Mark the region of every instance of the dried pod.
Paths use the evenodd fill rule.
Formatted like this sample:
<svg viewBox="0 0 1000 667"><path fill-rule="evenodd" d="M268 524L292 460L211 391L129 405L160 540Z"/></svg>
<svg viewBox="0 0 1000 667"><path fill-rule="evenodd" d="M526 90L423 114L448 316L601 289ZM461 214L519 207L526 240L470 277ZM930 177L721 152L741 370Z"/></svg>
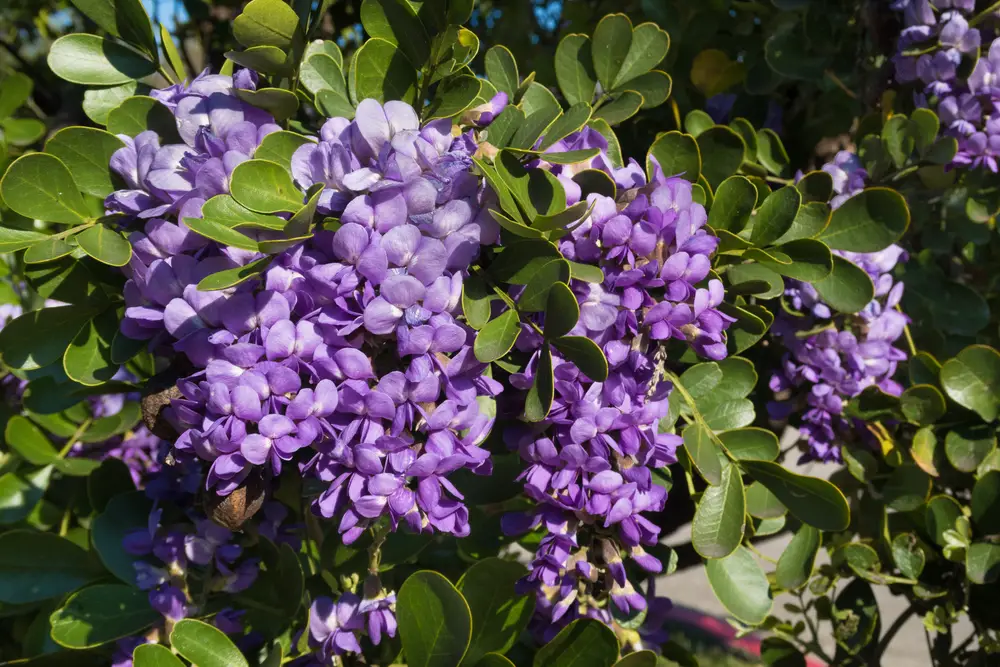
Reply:
<svg viewBox="0 0 1000 667"><path fill-rule="evenodd" d="M255 471L235 490L227 496L219 496L210 491L204 494L203 506L207 516L217 523L233 531L239 530L243 524L258 512L266 499L266 488L260 472Z"/></svg>
<svg viewBox="0 0 1000 667"><path fill-rule="evenodd" d="M170 405L171 401L182 397L180 390L175 386L170 386L164 390L144 396L141 400L141 408L143 421L149 430L159 438L172 441L177 437L176 429L164 418L162 413L165 408Z"/></svg>

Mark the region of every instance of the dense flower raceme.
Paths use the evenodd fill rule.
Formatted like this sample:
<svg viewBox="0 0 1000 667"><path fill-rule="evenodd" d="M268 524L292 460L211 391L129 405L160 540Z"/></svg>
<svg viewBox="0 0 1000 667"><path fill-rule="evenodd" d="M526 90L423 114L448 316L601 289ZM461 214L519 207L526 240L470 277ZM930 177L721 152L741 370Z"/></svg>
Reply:
<svg viewBox="0 0 1000 667"><path fill-rule="evenodd" d="M337 520L345 542L351 543L379 519L417 531L468 535L468 510L447 474L464 467L485 475L492 470L488 452L479 446L493 425L492 411L485 408L500 388L472 354L473 331L456 320L464 277L481 244L495 242L498 230L481 205L488 192L470 170L475 146L471 134L454 136L450 119L420 126L416 112L404 103L361 101L355 122L334 117L324 124L318 141L305 144L292 157L292 176L302 189L321 183L320 212L340 218L338 225L276 256L262 277L223 291L198 291L197 282L206 275L258 259L261 255L221 246L193 234L181 219L198 216L207 197L226 192L226 180L214 177L253 155L255 141L272 129L269 120L234 97L227 77L203 76L188 86L160 95L172 105L184 145L159 147L156 136L139 135L115 155L112 165L135 189L110 195L107 208L136 217L144 231L134 233L123 332L185 354L197 371L176 383L181 395L165 413L181 433L172 451L177 460L209 463L205 486L224 496L255 475L269 480L289 465L329 485L312 506L317 515ZM394 634L391 593L378 598L377 608L362 608L371 639ZM203 188L201 176L208 168L213 176Z"/></svg>
<svg viewBox="0 0 1000 667"><path fill-rule="evenodd" d="M896 79L902 83L915 83L918 87L917 102L919 106L928 106L936 109L944 129L959 141L959 150L952 164L959 166L985 167L996 173L1000 153L1000 37L987 44L991 33L970 25L969 20L975 8L975 0L896 0L889 6L901 12L904 25L894 62ZM962 64L975 60L975 65L968 77L962 78Z"/></svg>
<svg viewBox="0 0 1000 667"><path fill-rule="evenodd" d="M902 296L903 284L894 282L891 272L898 262L905 260L906 254L899 246L893 245L879 252L866 254L834 251L867 271L875 286L875 298L860 312L852 316L836 315L811 284L787 279L784 298L789 309L797 314L780 312L772 329L785 350L780 370L771 377L770 386L777 398L768 406L771 417L783 420L795 415L802 439L809 445L803 459L841 462L841 443L871 439L862 423L844 415L844 409L848 401L872 385L891 395L900 395L902 388L892 379L898 363L906 358L906 353L893 344L903 335L907 317L896 309ZM867 176L856 154L843 152L822 168L833 176L836 195L831 202L835 208L864 188Z"/></svg>
<svg viewBox="0 0 1000 667"><path fill-rule="evenodd" d="M620 169L613 168L607 156L607 141L589 128L553 145L552 152L597 147L603 152L587 163L571 167L538 163L538 168L549 168L564 185L570 206L580 199L581 191L571 177L580 168L598 168L615 178L619 198L588 194L592 214L558 242L561 252L570 260L601 266L605 277L601 284L571 281L580 305L580 320L571 334L589 337L602 347L611 369L605 382L595 382L554 352L555 397L549 417L536 428L514 427L505 435L529 466L522 475L527 495L538 503L536 510L506 517L504 529L514 534L542 525L546 530L523 586L537 590L536 627L545 639L574 619L585 615L610 623L612 618L605 596L625 615L647 608L646 597L628 581L623 560L628 556L649 573L660 572L662 564L642 547L657 544L660 529L643 514L663 510L667 490L653 481L652 471L675 462L680 436L658 432L658 423L666 414L671 383L662 380L658 345L672 338L689 342L699 354L714 360L726 357L724 333L731 319L716 309L724 296L721 281L706 280L718 239L706 232L706 209L692 200L692 185L678 176L666 177L659 170L651 184L635 160ZM539 353L535 354L525 373L512 376L512 383L523 390L530 386ZM541 339L525 326L518 344L526 352L539 347Z"/></svg>

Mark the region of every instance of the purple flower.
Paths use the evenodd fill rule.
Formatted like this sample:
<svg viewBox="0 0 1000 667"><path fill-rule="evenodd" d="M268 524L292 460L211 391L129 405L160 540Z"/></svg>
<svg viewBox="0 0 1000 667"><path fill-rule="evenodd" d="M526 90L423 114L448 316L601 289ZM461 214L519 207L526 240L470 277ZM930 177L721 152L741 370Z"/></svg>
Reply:
<svg viewBox="0 0 1000 667"><path fill-rule="evenodd" d="M310 609L309 620L310 643L316 650L321 660L330 660L333 656L348 653L360 653L361 649L358 638L364 627L364 619L359 608L361 601L357 596L351 593L343 593L335 604L330 598L322 597L315 599Z"/></svg>

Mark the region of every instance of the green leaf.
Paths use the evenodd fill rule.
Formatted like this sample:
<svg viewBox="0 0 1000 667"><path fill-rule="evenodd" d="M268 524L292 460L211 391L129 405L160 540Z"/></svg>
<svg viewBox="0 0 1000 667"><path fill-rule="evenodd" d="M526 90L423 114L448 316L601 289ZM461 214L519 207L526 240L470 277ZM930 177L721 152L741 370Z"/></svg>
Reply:
<svg viewBox="0 0 1000 667"><path fill-rule="evenodd" d="M200 235L225 245L246 250L259 251L258 244L247 236L213 220L201 218L184 218L183 221L191 230Z"/></svg>
<svg viewBox="0 0 1000 667"><path fill-rule="evenodd" d="M508 105L493 121L486 130L486 139L490 144L499 148L504 148L508 146L515 133L524 122L525 118L524 112L517 107Z"/></svg>
<svg viewBox="0 0 1000 667"><path fill-rule="evenodd" d="M86 325L94 314L93 310L78 306L55 306L27 313L8 323L0 332L0 349L5 363L14 369L33 370L46 366L61 358L66 349L84 325Z"/></svg>
<svg viewBox="0 0 1000 667"><path fill-rule="evenodd" d="M580 312L577 298L568 285L560 282L553 285L549 290L545 312L544 334L546 339L551 340L567 335L576 326Z"/></svg>
<svg viewBox="0 0 1000 667"><path fill-rule="evenodd" d="M760 482L766 487L789 509L790 513L804 523L825 531L841 531L848 527L850 520L850 512L845 497L833 484L818 478L797 475L772 462L743 460L740 465L756 480Z"/></svg>
<svg viewBox="0 0 1000 667"><path fill-rule="evenodd" d="M796 533L780 557L775 572L775 580L778 586L787 591L794 591L803 586L811 577L815 564L815 560L822 541L822 534L814 527L804 524Z"/></svg>
<svg viewBox="0 0 1000 667"><path fill-rule="evenodd" d="M246 227L254 229L283 230L289 222L277 216L257 213L243 206L229 195L216 195L207 201L202 207L203 216L210 221L232 229Z"/></svg>
<svg viewBox="0 0 1000 667"><path fill-rule="evenodd" d="M103 512L114 497L135 491L135 486L128 467L122 460L110 458L102 462L87 479L87 496L93 509L98 513ZM90 525L92 532L94 524Z"/></svg>
<svg viewBox="0 0 1000 667"><path fill-rule="evenodd" d="M757 132L757 160L770 172L775 175L780 175L789 164L790 160L780 138L773 130L763 129Z"/></svg>
<svg viewBox="0 0 1000 667"><path fill-rule="evenodd" d="M632 30L631 39L627 53L614 79L614 83L609 89L621 89L623 85L648 72L658 65L666 55L670 44L669 34L654 23L648 22L637 26Z"/></svg>
<svg viewBox="0 0 1000 667"><path fill-rule="evenodd" d="M646 168L647 176L650 181L655 177L654 166L657 165L665 176L681 175L687 180L693 183L697 182L701 173L702 161L699 146L693 136L676 131L672 131L659 136L654 142L650 148L646 158Z"/></svg>
<svg viewBox="0 0 1000 667"><path fill-rule="evenodd" d="M798 190L791 186L786 186L770 194L763 202L756 214L754 225L751 235L751 241L755 246L762 247L773 243L780 238L790 229L797 214L801 203L801 196Z"/></svg>
<svg viewBox="0 0 1000 667"><path fill-rule="evenodd" d="M787 509L768 489L758 482L753 482L746 490L747 513L753 517L763 519L775 519L787 515Z"/></svg>
<svg viewBox="0 0 1000 667"><path fill-rule="evenodd" d="M27 265L47 263L61 258L73 252L76 248L75 237L68 239L74 243L67 242L66 237L61 238L53 237L47 237L44 239L34 244L24 253L23 260Z"/></svg>
<svg viewBox="0 0 1000 667"><path fill-rule="evenodd" d="M784 292L784 282L780 275L766 266L756 263L747 263L730 266L726 273L733 294L754 295L762 299L769 299L781 296Z"/></svg>
<svg viewBox="0 0 1000 667"><path fill-rule="evenodd" d="M31 246L48 238L48 236L38 232L4 227L0 227L0 253L12 253Z"/></svg>
<svg viewBox="0 0 1000 667"><path fill-rule="evenodd" d="M213 291L227 289L240 284L263 273L273 260L274 256L269 256L253 261L246 265L208 275L198 283L197 289L201 291Z"/></svg>
<svg viewBox="0 0 1000 667"><path fill-rule="evenodd" d="M581 336L563 336L550 341L564 357L575 364L587 377L596 382L602 382L608 378L608 362L601 348L589 338Z"/></svg>
<svg viewBox="0 0 1000 667"><path fill-rule="evenodd" d="M924 568L926 557L920 545L920 541L914 533L902 533L894 537L891 545L891 549L894 562L904 576L913 579L918 579Z"/></svg>
<svg viewBox="0 0 1000 667"><path fill-rule="evenodd" d="M561 115L547 128L542 142L538 149L544 151L558 141L583 128L591 118L591 107L585 103L579 103L574 105ZM552 161L550 156L548 161Z"/></svg>
<svg viewBox="0 0 1000 667"><path fill-rule="evenodd" d="M414 67L421 67L430 57L430 46L429 39L424 27L409 3L402 0L364 0L361 7L360 16L364 28L371 37L379 38L399 47Z"/></svg>
<svg viewBox="0 0 1000 667"><path fill-rule="evenodd" d="M766 637L761 643L761 659L766 667L807 667L806 658L793 644L779 637Z"/></svg>
<svg viewBox="0 0 1000 667"><path fill-rule="evenodd" d="M864 309L874 297L874 284L866 272L855 264L839 256L833 256L833 269L829 276L816 282L814 286L825 302L837 311L845 313L854 313Z"/></svg>
<svg viewBox="0 0 1000 667"><path fill-rule="evenodd" d="M648 109L656 107L664 103L672 91L672 78L666 73L659 70L653 70L628 82L627 88L642 95L643 99L642 109Z"/></svg>
<svg viewBox="0 0 1000 667"><path fill-rule="evenodd" d="M499 359L507 354L513 346L520 332L520 321L516 312L512 310L507 310L484 326L481 331L477 334L474 345L475 356L481 363L488 363Z"/></svg>
<svg viewBox="0 0 1000 667"><path fill-rule="evenodd" d="M539 215L547 216L566 209L565 193L558 180L547 170L535 169L527 170L516 154L509 149L505 149L498 154L494 164L499 177L526 214L529 221L533 220Z"/></svg>
<svg viewBox="0 0 1000 667"><path fill-rule="evenodd" d="M170 645L183 657L200 667L248 667L248 662L232 641L220 630L204 622L192 619L182 619L175 624L170 634Z"/></svg>
<svg viewBox="0 0 1000 667"><path fill-rule="evenodd" d="M831 209L827 204L819 202L810 202L801 206L789 230L775 241L775 245L782 245L796 240L816 238L827 226L831 217Z"/></svg>
<svg viewBox="0 0 1000 667"><path fill-rule="evenodd" d="M534 219L532 228L541 231L550 231L558 229L563 229L589 215L592 208L588 206L587 201L580 201L559 213L549 216L539 216Z"/></svg>
<svg viewBox="0 0 1000 667"><path fill-rule="evenodd" d="M45 467L27 475L21 476L11 472L4 473L0 478L0 524L9 525L21 521L30 515L41 500L49 481L52 471L52 467ZM2 563L2 556L0 556L0 563Z"/></svg>
<svg viewBox="0 0 1000 667"><path fill-rule="evenodd" d="M184 667L184 664L165 646L158 644L143 644L135 648L133 655L133 661L134 667Z"/></svg>
<svg viewBox="0 0 1000 667"><path fill-rule="evenodd" d="M944 416L946 409L945 400L941 393L935 386L928 384L920 384L909 387L900 397L901 408L904 415L911 422L921 426L932 424Z"/></svg>
<svg viewBox="0 0 1000 667"><path fill-rule="evenodd" d="M751 214L756 204L757 194L756 189L749 180L742 176L732 176L723 181L716 190L715 195L709 215L708 224L714 229L725 229L736 234L743 230L750 219Z"/></svg>
<svg viewBox="0 0 1000 667"><path fill-rule="evenodd" d="M779 445L777 437L772 432L762 428L749 427L728 431L718 434L718 438L733 457L740 460L774 461L779 453Z"/></svg>
<svg viewBox="0 0 1000 667"><path fill-rule="evenodd" d="M45 134L46 130L45 124L38 120L30 118L8 118L0 121L0 126L2 126L4 138L10 145L21 147L25 147L35 143Z"/></svg>
<svg viewBox="0 0 1000 667"><path fill-rule="evenodd" d="M930 499L925 509L924 519L927 532L935 543L940 546L944 546L948 543L944 536L946 531L954 529L957 519L963 515L962 508L955 499L948 496L939 495Z"/></svg>
<svg viewBox="0 0 1000 667"><path fill-rule="evenodd" d="M487 50L484 59L485 72L489 80L498 90L507 94L509 100L513 100L515 94L520 84L517 62L510 50L500 44ZM556 71L558 80L558 65L559 57L557 49L556 60Z"/></svg>
<svg viewBox="0 0 1000 667"><path fill-rule="evenodd" d="M157 48L150 21L140 0L73 0L73 5L108 33L146 51L151 56L156 54Z"/></svg>
<svg viewBox="0 0 1000 667"><path fill-rule="evenodd" d="M603 120L610 125L617 125L634 116L643 106L645 101L642 95L636 91L626 90L612 95L611 100L594 111L593 118Z"/></svg>
<svg viewBox="0 0 1000 667"><path fill-rule="evenodd" d="M831 175L824 171L813 171L804 175L795 185L802 195L803 204L811 202L817 202L824 203L828 202L833 193L833 180Z"/></svg>
<svg viewBox="0 0 1000 667"><path fill-rule="evenodd" d="M0 119L4 119L9 117L30 98L33 88L33 80L27 75L13 70L0 81Z"/></svg>
<svg viewBox="0 0 1000 667"><path fill-rule="evenodd" d="M881 137L887 152L898 170L903 168L916 147L916 137L917 127L903 114L895 114L887 119L882 129Z"/></svg>
<svg viewBox="0 0 1000 667"><path fill-rule="evenodd" d="M473 619L468 603L449 581L439 573L425 570L417 572L408 577L399 591L396 611L398 620L399 632L407 658L407 664L411 667L451 667L460 664L467 651L472 637Z"/></svg>
<svg viewBox="0 0 1000 667"><path fill-rule="evenodd" d="M970 581L975 584L986 584L995 582L1000 576L1000 545L978 542L970 545L966 552L966 572Z"/></svg>
<svg viewBox="0 0 1000 667"><path fill-rule="evenodd" d="M132 249L130 243L118 232L113 230L102 224L98 223L89 227L75 237L79 245L85 252L96 260L108 265L118 267L127 265L132 256Z"/></svg>
<svg viewBox="0 0 1000 667"><path fill-rule="evenodd" d="M753 402L747 399L736 399L734 400L723 400L705 408L703 415L705 422L711 429L719 431L741 428L748 425L754 421L755 413Z"/></svg>
<svg viewBox="0 0 1000 667"><path fill-rule="evenodd" d="M287 51L293 43L299 20L294 10L281 0L253 0L244 7L242 12L236 17L232 24L233 36L246 47L263 46L273 46Z"/></svg>
<svg viewBox="0 0 1000 667"><path fill-rule="evenodd" d="M974 472L979 465L997 446L997 438L995 432L986 426L977 426L973 427L962 427L948 431L945 438L945 453L949 462L957 470L968 473Z"/></svg>
<svg viewBox="0 0 1000 667"><path fill-rule="evenodd" d="M489 269L491 275L497 282L525 285L541 267L552 259L560 258L561 254L555 246L548 241L539 239L530 239L516 242L508 245L504 251L494 260Z"/></svg>
<svg viewBox="0 0 1000 667"><path fill-rule="evenodd" d="M234 199L242 205L254 211L261 213L294 212L303 206L303 194L296 188L288 171L279 164L264 160L254 159L239 164L233 171L231 178L231 191Z"/></svg>
<svg viewBox="0 0 1000 667"><path fill-rule="evenodd" d="M315 103L319 111L326 117L343 117L349 119L353 119L355 115L355 107L347 97L333 91L325 90L321 90L316 94Z"/></svg>
<svg viewBox="0 0 1000 667"><path fill-rule="evenodd" d="M472 275L463 282L462 306L466 321L472 328L478 330L483 328L489 320L491 313L491 303L493 299L493 294L486 282L479 275Z"/></svg>
<svg viewBox="0 0 1000 667"><path fill-rule="evenodd" d="M518 308L523 311L530 312L537 312L544 311L546 306L549 292L557 282L568 283L570 278L570 266L566 260L561 258L552 260L541 266L528 283L518 300Z"/></svg>
<svg viewBox="0 0 1000 667"><path fill-rule="evenodd" d="M939 473L936 468L935 461L935 452L937 445L937 439L934 434L933 429L929 427L925 427L918 430L914 435L911 448L911 454L917 465L931 476L937 477Z"/></svg>
<svg viewBox="0 0 1000 667"><path fill-rule="evenodd" d="M617 660L619 649L618 641L613 631L603 623L590 619L577 619L562 630L547 644L538 649L533 662L533 667L611 667Z"/></svg>
<svg viewBox="0 0 1000 667"><path fill-rule="evenodd" d="M173 37L165 25L161 23L159 28L160 40L165 55L170 65L181 80L189 79L187 68Z"/></svg>
<svg viewBox="0 0 1000 667"><path fill-rule="evenodd" d="M539 422L545 419L551 408L552 401L554 397L554 382L551 349L545 344L541 349L533 383L525 399L524 419L529 422Z"/></svg>
<svg viewBox="0 0 1000 667"><path fill-rule="evenodd" d="M693 109L687 113L684 119L684 129L693 136L696 137L715 126L715 122L708 113L700 109Z"/></svg>
<svg viewBox="0 0 1000 667"><path fill-rule="evenodd" d="M50 69L58 76L73 83L97 86L123 84L136 79L140 79L156 72L157 66L155 62L135 51L108 39L89 34L78 33L64 36L55 41L52 45L47 58Z"/></svg>
<svg viewBox="0 0 1000 667"><path fill-rule="evenodd" d="M124 146L123 142L111 133L99 129L80 127L68 127L60 130L47 140L44 151L59 159L68 168L77 187L85 193L104 198L116 189L108 166L113 153Z"/></svg>
<svg viewBox="0 0 1000 667"><path fill-rule="evenodd" d="M867 189L849 199L833 212L830 223L818 237L833 249L864 253L877 252L896 242L906 230L909 225L910 215L904 198L894 190L879 187Z"/></svg>
<svg viewBox="0 0 1000 667"><path fill-rule="evenodd" d="M117 584L100 584L85 589L71 596L62 608L55 611L50 618L52 639L59 645L74 649L82 649L96 646L140 632L162 618L150 605L147 592L134 587ZM213 667L211 663L204 662L205 667Z"/></svg>
<svg viewBox="0 0 1000 667"><path fill-rule="evenodd" d="M115 108L131 96L135 95L140 88L137 81L130 81L122 85L106 88L90 89L84 92L82 106L87 117L97 124L106 126L109 112ZM143 91L148 87L142 86Z"/></svg>
<svg viewBox="0 0 1000 667"><path fill-rule="evenodd" d="M657 667L658 663L658 658L657 654L650 650L641 650L627 655L613 665L616 667Z"/></svg>
<svg viewBox="0 0 1000 667"><path fill-rule="evenodd" d="M697 399L708 395L722 382L723 372L716 362L705 362L690 367L681 374L680 379L681 383L692 397Z"/></svg>
<svg viewBox="0 0 1000 667"><path fill-rule="evenodd" d="M371 97L382 103L391 100L400 100L412 103L415 99L417 84L417 72L400 49L389 42L378 38L370 38L355 53L350 74L353 79L351 89L355 91L357 102Z"/></svg>
<svg viewBox="0 0 1000 667"><path fill-rule="evenodd" d="M142 95L128 98L107 113L107 131L113 135L124 134L133 137L144 131L151 130L156 131L162 143L180 143L180 138L177 130L175 117L167 107L154 98Z"/></svg>
<svg viewBox="0 0 1000 667"><path fill-rule="evenodd" d="M625 14L611 14L603 17L599 22L593 32L592 51L592 58L594 70L604 90L609 91L613 90L618 76L630 54L633 32L632 23Z"/></svg>
<svg viewBox="0 0 1000 667"><path fill-rule="evenodd" d="M1000 533L1000 472L990 471L978 479L973 488L971 499L971 507L972 517L976 527L985 534L993 534Z"/></svg>
<svg viewBox="0 0 1000 667"><path fill-rule="evenodd" d="M715 437L709 428L699 423L693 423L685 428L683 435L684 447L698 471L710 484L718 486L723 482L723 471L722 452Z"/></svg>
<svg viewBox="0 0 1000 667"><path fill-rule="evenodd" d="M87 386L96 386L110 381L119 369L119 365L111 361L110 350L114 335L118 328L117 314L112 311L106 311L82 327L67 348L63 357L63 368L67 376L74 381Z"/></svg>
<svg viewBox="0 0 1000 667"><path fill-rule="evenodd" d="M496 558L487 558L473 564L458 581L457 589L464 597L471 613L472 621L471 643L462 664L475 666L486 653L504 654L511 649L531 618L534 608L534 600L532 596L516 594L515 583L527 574L525 567L518 563Z"/></svg>
<svg viewBox="0 0 1000 667"><path fill-rule="evenodd" d="M926 502L931 488L931 478L916 465L905 464L895 468L882 489L885 503L892 509L902 512L915 510Z"/></svg>
<svg viewBox="0 0 1000 667"><path fill-rule="evenodd" d="M696 140L700 151L702 163L701 171L714 191L726 178L736 173L742 164L746 145L742 138L737 132L726 126L715 126L698 135Z"/></svg>
<svg viewBox="0 0 1000 667"><path fill-rule="evenodd" d="M435 95L430 104L424 111L424 117L428 120L453 117L462 113L474 105L481 91L482 83L479 79L473 76L459 76L448 78L438 86Z"/></svg>
<svg viewBox="0 0 1000 667"><path fill-rule="evenodd" d="M993 421L997 416L1000 403L1000 355L993 348L982 345L972 345L964 349L955 357L945 362L941 369L940 375L941 385L950 398L960 405L974 411L986 421Z"/></svg>
<svg viewBox="0 0 1000 667"><path fill-rule="evenodd" d="M59 460L59 455L43 432L33 423L25 417L18 415L14 415L8 420L4 433L4 437L6 444L28 462L34 465L46 465L51 464Z"/></svg>
<svg viewBox="0 0 1000 667"><path fill-rule="evenodd" d="M308 90L314 94L324 91L330 91L347 101L348 97L347 85L341 67L333 57L324 53L316 53L308 58L302 65L300 69L300 81Z"/></svg>
<svg viewBox="0 0 1000 667"><path fill-rule="evenodd" d="M11 604L21 604L45 600L67 594L100 576L101 572L93 567L85 551L69 540L50 533L43 533L30 530L13 530L0 535L0 601Z"/></svg>
<svg viewBox="0 0 1000 667"><path fill-rule="evenodd" d="M776 262L761 262L777 273L798 280L811 283L816 283L830 276L833 269L833 257L828 247L821 242L810 239L801 239L786 243L776 248L793 262L789 264L783 264Z"/></svg>
<svg viewBox="0 0 1000 667"><path fill-rule="evenodd" d="M67 224L79 224L88 217L88 211L69 170L63 162L54 156L43 153L31 153L20 157L9 166L0 183L0 195L7 205L17 213L28 218Z"/></svg>
<svg viewBox="0 0 1000 667"><path fill-rule="evenodd" d="M556 50L554 64L556 79L563 95L571 105L592 102L596 91L596 82L597 76L594 70L590 38L585 34L569 34L562 38ZM487 73L489 73L489 60L487 60Z"/></svg>
<svg viewBox="0 0 1000 667"><path fill-rule="evenodd" d="M834 660L843 664L849 662L845 654L855 655L862 651L874 638L879 636L880 626L880 617L877 603L869 583L863 579L857 578L850 581L846 587L838 594L834 602L833 614L835 619L842 619L834 624L834 632L839 647Z"/></svg>
<svg viewBox="0 0 1000 667"><path fill-rule="evenodd" d="M722 471L719 485L707 487L697 506L692 524L691 541L696 552L704 558L724 558L733 552L740 544L743 538L745 524L746 500L739 470L732 464L726 464Z"/></svg>
<svg viewBox="0 0 1000 667"><path fill-rule="evenodd" d="M767 578L753 556L746 548L742 546L725 558L708 560L706 564L706 571L710 585L718 598L732 615L745 623L758 624L764 621L773 606Z"/></svg>
<svg viewBox="0 0 1000 667"><path fill-rule="evenodd" d="M267 87L254 90L235 89L234 92L239 99L251 105L264 110L271 114L280 123L294 116L298 108L298 98L290 91L278 88Z"/></svg>

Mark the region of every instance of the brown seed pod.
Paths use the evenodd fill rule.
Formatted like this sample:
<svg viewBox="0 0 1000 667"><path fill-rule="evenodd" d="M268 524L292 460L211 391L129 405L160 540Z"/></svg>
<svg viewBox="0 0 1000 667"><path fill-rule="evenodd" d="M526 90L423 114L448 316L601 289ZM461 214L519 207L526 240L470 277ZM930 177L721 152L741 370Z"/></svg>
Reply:
<svg viewBox="0 0 1000 667"><path fill-rule="evenodd" d="M212 491L204 492L203 507L207 516L217 523L233 531L239 530L243 524L258 512L266 499L266 489L262 476L259 471L255 471L235 490L227 496L219 496Z"/></svg>
<svg viewBox="0 0 1000 667"><path fill-rule="evenodd" d="M141 408L143 421L149 430L159 438L172 441L176 438L178 434L171 424L163 417L162 412L164 408L168 407L173 399L178 399L182 397L180 390L175 386L170 386L164 390L144 396L141 400Z"/></svg>

